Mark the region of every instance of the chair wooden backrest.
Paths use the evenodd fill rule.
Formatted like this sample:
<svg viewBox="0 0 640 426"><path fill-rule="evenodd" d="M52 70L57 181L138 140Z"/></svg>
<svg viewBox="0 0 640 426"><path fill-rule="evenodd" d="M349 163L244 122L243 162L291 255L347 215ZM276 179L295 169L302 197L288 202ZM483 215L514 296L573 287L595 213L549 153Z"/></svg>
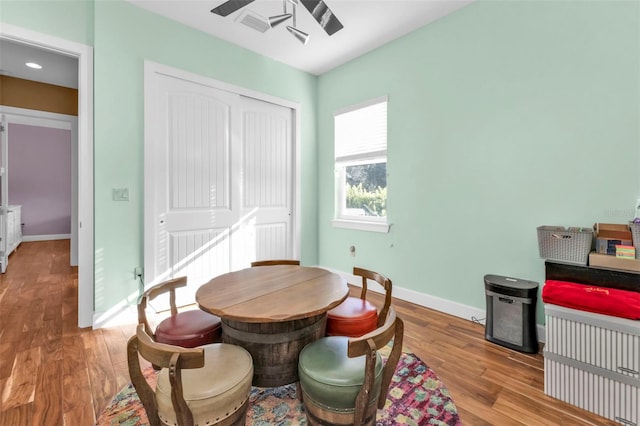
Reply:
<svg viewBox="0 0 640 426"><path fill-rule="evenodd" d="M171 397L179 425L194 425L193 415L186 402L183 395L182 378L182 370L204 367L204 348L184 348L155 342L150 335L145 332L144 324L138 324L136 334L129 339L127 346L127 358L130 377L147 414L151 426L161 426L162 423L158 415L158 408L155 393L146 380L142 372L139 355L155 366L168 369L171 386Z"/></svg>
<svg viewBox="0 0 640 426"><path fill-rule="evenodd" d="M356 399L356 405L354 415L354 425L361 425L373 394L377 350L385 346L393 337L393 344L391 352L383 369L380 392L378 398L378 408L382 409L385 403L388 390L402 351L404 328L403 320L397 316L394 308L390 306L386 316L382 317L384 321L383 325L368 334L355 338L349 338L347 355L351 357L365 356L365 377L363 385Z"/></svg>
<svg viewBox="0 0 640 426"><path fill-rule="evenodd" d="M251 267L262 266L287 265L292 265L297 266L301 265L299 260L287 259L272 259L274 260L269 260L255 261L251 263Z"/></svg>
<svg viewBox="0 0 640 426"><path fill-rule="evenodd" d="M171 279L158 284L148 289L139 297L137 306L138 316L138 323L144 325L147 334L153 337L155 336L154 332L148 320L146 313L146 309L150 301L162 294L169 292L169 299L171 315L172 316L178 315L178 311L176 303L176 288L185 287L187 284L187 276Z"/></svg>
<svg viewBox="0 0 640 426"><path fill-rule="evenodd" d="M369 270L357 267L353 267L353 275L360 276L362 277L362 285L360 298L366 301L366 297L368 289L367 280L374 280L384 288L385 292L385 299L384 304L378 313L378 327L381 327L384 323L388 315L389 310L391 306L392 292L392 281L382 274Z"/></svg>

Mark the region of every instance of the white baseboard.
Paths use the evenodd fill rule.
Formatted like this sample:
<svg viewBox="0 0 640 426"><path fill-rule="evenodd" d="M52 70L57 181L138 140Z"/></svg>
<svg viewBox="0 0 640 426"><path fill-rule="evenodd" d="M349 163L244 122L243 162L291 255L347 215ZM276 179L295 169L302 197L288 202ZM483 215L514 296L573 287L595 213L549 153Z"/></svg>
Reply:
<svg viewBox="0 0 640 426"><path fill-rule="evenodd" d="M478 322L484 325L486 324L486 310L480 309L442 298L393 285L393 297L428 308L464 319L471 321ZM361 287L361 278L345 272L324 268L341 275L351 284L355 286ZM537 324L538 341L544 343L545 341L545 329L544 325ZM383 293L379 287L371 286L369 290L379 293Z"/></svg>
<svg viewBox="0 0 640 426"><path fill-rule="evenodd" d="M546 337L545 326L543 325L537 324L538 341L541 343L545 343L546 341Z"/></svg>
<svg viewBox="0 0 640 426"><path fill-rule="evenodd" d="M23 235L22 240L24 242L43 241L56 240L69 239L71 238L71 234L51 234L49 235L31 235L27 236Z"/></svg>

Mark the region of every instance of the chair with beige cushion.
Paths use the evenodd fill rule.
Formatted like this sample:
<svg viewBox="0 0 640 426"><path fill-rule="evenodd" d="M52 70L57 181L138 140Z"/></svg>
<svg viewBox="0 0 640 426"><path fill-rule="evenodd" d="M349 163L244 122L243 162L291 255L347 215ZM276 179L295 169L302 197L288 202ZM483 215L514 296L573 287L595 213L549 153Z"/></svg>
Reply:
<svg viewBox="0 0 640 426"><path fill-rule="evenodd" d="M146 333L143 325L139 323L135 335L129 339L127 347L128 368L131 380L145 409L151 426L170 425L190 426L197 425L244 425L253 374L253 365L251 355L244 349L236 345L217 343L195 348L185 348L156 342ZM155 391L149 384L143 375L140 357L161 368L158 374Z"/></svg>
<svg viewBox="0 0 640 426"><path fill-rule="evenodd" d="M327 336L308 344L300 353L298 365L302 400L309 425L375 425L377 409L384 407L390 383L401 355L404 329L403 321L396 314L391 306L382 326L363 336L354 338L343 336ZM393 345L386 363L383 363L379 350L393 338Z"/></svg>
<svg viewBox="0 0 640 426"><path fill-rule="evenodd" d="M251 263L251 267L262 266L285 265L292 265L297 266L301 265L299 260L287 259L275 259L273 260L267 260L255 261Z"/></svg>
<svg viewBox="0 0 640 426"><path fill-rule="evenodd" d="M176 288L187 286L187 277L179 277L158 284L146 290L140 297L138 303L138 323L144 325L145 331L157 341L161 343L185 347L194 347L221 341L221 318L199 309L192 309L179 312L176 305ZM150 301L164 293L169 293L170 316L160 321L154 331L145 312Z"/></svg>
<svg viewBox="0 0 640 426"><path fill-rule="evenodd" d="M382 325L391 304L392 292L392 283L390 279L380 273L357 267L353 267L353 275L362 277L362 285L360 297L349 296L339 305L328 312L327 316L326 335L336 335L352 337L357 337L365 334ZM367 299L368 283L368 279L376 282L385 290L385 300L383 306L378 313L377 307Z"/></svg>

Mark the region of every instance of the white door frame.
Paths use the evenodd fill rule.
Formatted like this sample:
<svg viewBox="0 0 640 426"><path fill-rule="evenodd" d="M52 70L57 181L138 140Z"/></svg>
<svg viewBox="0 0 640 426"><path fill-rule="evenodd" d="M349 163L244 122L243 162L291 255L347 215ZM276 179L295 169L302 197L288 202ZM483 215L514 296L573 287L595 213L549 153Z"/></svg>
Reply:
<svg viewBox="0 0 640 426"><path fill-rule="evenodd" d="M293 216L292 229L292 252L295 258L300 258L300 236L301 216L300 212L301 202L301 151L300 147L301 135L301 104L242 87L190 72L151 61L145 60L144 67L144 81L145 105L149 105L152 100L150 96L152 92L152 82L154 74L161 74L202 84L232 93L289 108L293 111L293 166L292 192L293 196L292 207ZM149 225L155 220L152 213L153 208L146 206L153 206L155 202L154 195L145 190L144 203L144 218L145 228L144 232L145 248L147 244L147 239L153 232ZM152 108L145 108L145 146L149 145L153 133L150 129L157 124L154 119ZM150 264L146 256L153 256L153 251L144 249L144 265ZM145 175L152 172L149 168L148 161L145 157ZM152 276L145 280L145 286L150 285Z"/></svg>
<svg viewBox="0 0 640 426"><path fill-rule="evenodd" d="M0 27L0 38L37 47L77 58L78 62L78 192L78 319L78 327L83 328L93 326L94 299L94 246L93 171L93 47L11 25L3 23Z"/></svg>

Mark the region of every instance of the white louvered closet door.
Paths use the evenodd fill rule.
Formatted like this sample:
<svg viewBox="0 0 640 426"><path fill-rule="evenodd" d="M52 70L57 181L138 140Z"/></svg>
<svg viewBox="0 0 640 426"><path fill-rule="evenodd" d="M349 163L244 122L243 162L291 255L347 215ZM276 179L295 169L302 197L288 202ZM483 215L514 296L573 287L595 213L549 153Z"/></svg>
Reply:
<svg viewBox="0 0 640 426"><path fill-rule="evenodd" d="M240 250L237 254L238 263L237 268L245 266L254 260L292 258L292 173L293 168L292 131L292 109L249 98L242 97L242 163L240 167L241 219Z"/></svg>
<svg viewBox="0 0 640 426"><path fill-rule="evenodd" d="M168 278L187 275L189 284L178 292L178 304L193 303L197 288L215 276L249 266L250 262L261 257L292 257L292 126L291 109L248 98L196 82L155 73L151 85L156 95L147 97L151 114L155 114L154 137L145 139L145 288Z"/></svg>

